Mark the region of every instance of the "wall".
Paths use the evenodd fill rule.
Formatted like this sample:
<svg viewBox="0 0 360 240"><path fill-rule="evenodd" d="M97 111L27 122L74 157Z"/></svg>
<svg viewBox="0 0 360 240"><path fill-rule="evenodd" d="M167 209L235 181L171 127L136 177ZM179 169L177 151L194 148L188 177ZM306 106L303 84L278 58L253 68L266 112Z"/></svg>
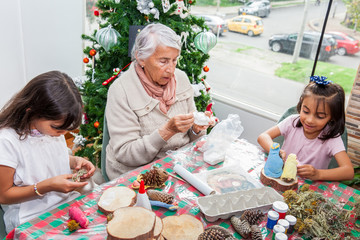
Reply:
<svg viewBox="0 0 360 240"><path fill-rule="evenodd" d="M1 48L0 61L1 82L0 93L0 108L10 99L12 95L18 91L30 80L38 74L51 70L59 70L67 73L72 77L80 76L82 73L82 44L81 35L83 31L83 0L13 0L9 1L0 1L0 8L3 12L0 14L1 32L0 44Z"/></svg>

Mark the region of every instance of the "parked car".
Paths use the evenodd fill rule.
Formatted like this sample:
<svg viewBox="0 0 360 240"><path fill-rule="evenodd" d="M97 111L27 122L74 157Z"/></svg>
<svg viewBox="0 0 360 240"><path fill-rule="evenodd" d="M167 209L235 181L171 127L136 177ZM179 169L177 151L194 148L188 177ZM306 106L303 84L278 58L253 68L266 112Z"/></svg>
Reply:
<svg viewBox="0 0 360 240"><path fill-rule="evenodd" d="M219 35L221 35L225 32L228 31L228 27L226 21L221 18L217 16L209 15L196 15L197 17L202 18L205 20L205 24L207 25L210 31L216 35L218 35L217 34L219 30Z"/></svg>
<svg viewBox="0 0 360 240"><path fill-rule="evenodd" d="M277 52L284 52L292 54L294 50L297 41L298 33L294 33L290 34L277 34L270 37L269 41L269 45L272 51ZM305 57L312 59L315 59L317 49L320 37L320 32L304 32L303 39L300 52L300 56ZM335 39L329 35L324 34L323 41L321 47L319 56L319 60L326 61L332 56L336 54L337 44Z"/></svg>
<svg viewBox="0 0 360 240"><path fill-rule="evenodd" d="M244 15L244 14L257 16L262 17L266 17L270 14L271 6L270 1L266 0L263 0L259 1L255 1L249 2L244 6L239 8L238 13L240 15Z"/></svg>
<svg viewBox="0 0 360 240"><path fill-rule="evenodd" d="M355 54L360 51L360 41L347 34L346 33L332 31L326 33L330 35L336 40L338 46L337 47L337 54L342 56L345 55L351 55Z"/></svg>
<svg viewBox="0 0 360 240"><path fill-rule="evenodd" d="M249 36L259 35L264 32L263 31L263 22L261 18L255 16L249 15L240 15L242 16L237 16L229 20L228 21L227 23L229 31L233 31L243 33L248 35Z"/></svg>

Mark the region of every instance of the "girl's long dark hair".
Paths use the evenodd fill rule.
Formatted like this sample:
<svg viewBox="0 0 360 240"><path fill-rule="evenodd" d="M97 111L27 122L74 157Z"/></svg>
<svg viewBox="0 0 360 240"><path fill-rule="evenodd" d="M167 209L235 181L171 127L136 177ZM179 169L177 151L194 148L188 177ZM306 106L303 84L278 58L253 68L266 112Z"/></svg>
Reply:
<svg viewBox="0 0 360 240"><path fill-rule="evenodd" d="M72 79L67 74L56 71L50 71L37 76L27 83L25 87L8 101L0 112L0 128L12 128L19 134L20 138L25 138L30 132L30 125L33 120L42 118L48 120L64 120L63 124L57 128L63 130L74 130L81 124L82 116L82 102L80 94Z"/></svg>
<svg viewBox="0 0 360 240"><path fill-rule="evenodd" d="M326 131L318 139L325 140L337 137L343 134L345 127L345 105L344 107L345 99L345 93L342 87L335 83L330 83L326 85L318 84L314 82L310 82L305 88L303 92L297 105L297 110L300 114L302 104L305 97L312 96L317 99L317 106L328 104L330 110L331 118L327 125ZM296 124L296 127L301 127L302 125L299 119Z"/></svg>

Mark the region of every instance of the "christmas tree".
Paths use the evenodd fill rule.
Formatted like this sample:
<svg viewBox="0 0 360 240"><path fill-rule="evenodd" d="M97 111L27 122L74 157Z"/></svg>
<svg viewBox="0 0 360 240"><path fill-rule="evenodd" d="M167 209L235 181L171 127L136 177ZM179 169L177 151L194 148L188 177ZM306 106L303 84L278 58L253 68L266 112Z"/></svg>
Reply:
<svg viewBox="0 0 360 240"><path fill-rule="evenodd" d="M132 26L144 26L150 23L161 23L170 27L182 38L182 48L177 67L186 73L194 87L204 91L198 91L199 96L195 97L196 106L198 111L203 111L210 102L209 88L205 81L205 73L210 69L204 64L209 58L208 51L217 43L214 34L205 33L207 29L203 19L190 15L190 7L195 4L196 0L173 1L165 0L99 0L96 4L97 9L93 12L99 23L99 27L91 36L83 35L84 40L90 41L90 45L84 49L85 57L83 61L87 64L86 81L78 87L83 97L85 117L85 123L81 125L78 136L82 139L79 150L75 154L79 156L87 157L92 162L100 167L100 160L102 144L102 131L108 88L120 73L121 70L125 72L131 61L129 54L129 37Z"/></svg>

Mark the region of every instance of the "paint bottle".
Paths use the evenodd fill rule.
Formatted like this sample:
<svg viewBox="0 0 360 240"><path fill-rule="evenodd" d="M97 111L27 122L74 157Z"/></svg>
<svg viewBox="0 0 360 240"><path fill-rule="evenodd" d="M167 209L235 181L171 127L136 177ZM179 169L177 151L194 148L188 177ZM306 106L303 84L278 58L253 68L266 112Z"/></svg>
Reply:
<svg viewBox="0 0 360 240"><path fill-rule="evenodd" d="M275 236L275 240L287 240L288 238L286 234L282 233L277 233Z"/></svg>
<svg viewBox="0 0 360 240"><path fill-rule="evenodd" d="M297 221L296 217L295 217L292 215L288 215L284 218L289 222L289 227L287 231L287 234L292 234L294 231L295 230L294 227Z"/></svg>
<svg viewBox="0 0 360 240"><path fill-rule="evenodd" d="M285 234L286 234L290 224L289 223L287 220L283 219L279 219L278 221L278 225L280 225L284 227L285 229Z"/></svg>
<svg viewBox="0 0 360 240"><path fill-rule="evenodd" d="M285 202L279 201L275 201L272 206L273 210L279 213L279 219L284 219L287 211L288 211L288 206Z"/></svg>
<svg viewBox="0 0 360 240"><path fill-rule="evenodd" d="M283 226L279 225L275 225L273 228L273 231L272 240L275 240L275 235L279 233L284 233L285 235L285 228Z"/></svg>
<svg viewBox="0 0 360 240"><path fill-rule="evenodd" d="M266 226L267 228L272 230L275 225L276 225L279 218L279 213L278 213L274 211L270 210L267 215L268 219L267 217L267 222Z"/></svg>

